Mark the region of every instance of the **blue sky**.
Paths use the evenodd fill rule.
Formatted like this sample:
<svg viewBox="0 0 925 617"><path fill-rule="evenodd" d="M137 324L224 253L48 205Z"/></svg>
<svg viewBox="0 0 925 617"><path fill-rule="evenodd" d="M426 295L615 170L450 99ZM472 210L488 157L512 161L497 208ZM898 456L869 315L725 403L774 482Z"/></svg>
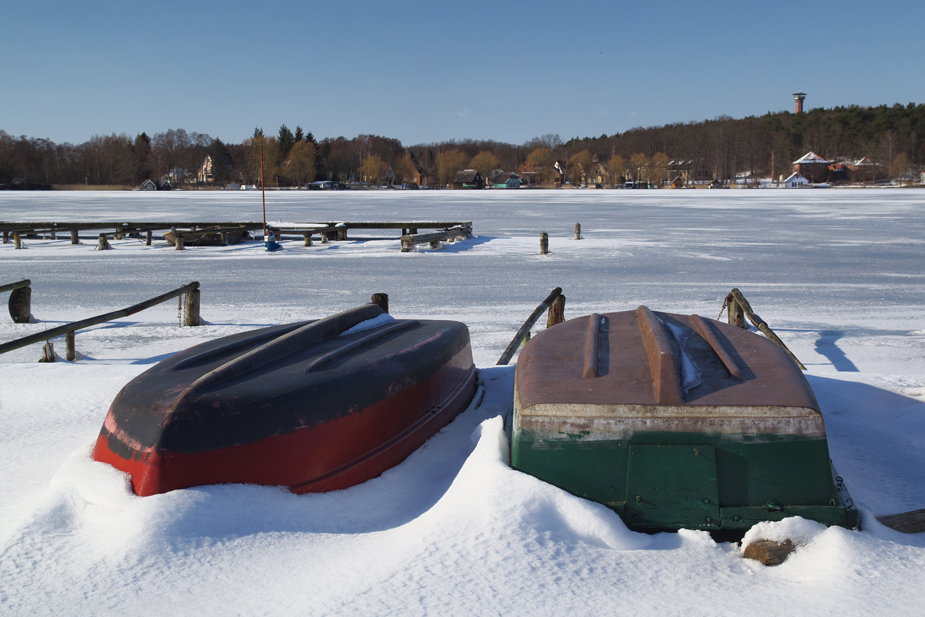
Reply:
<svg viewBox="0 0 925 617"><path fill-rule="evenodd" d="M792 92L805 91L807 108L924 102L925 3L920 0L765 2L506 2L299 2L294 0L149 2L12 0L3 8L3 33L0 37L0 130L77 144L97 134L155 132L176 128L206 133L230 143L244 141L258 125L273 134L282 123L312 131L317 138L374 134L397 138L407 145L454 139L492 139L518 144L548 132L564 138L611 134L637 127L793 109Z"/></svg>

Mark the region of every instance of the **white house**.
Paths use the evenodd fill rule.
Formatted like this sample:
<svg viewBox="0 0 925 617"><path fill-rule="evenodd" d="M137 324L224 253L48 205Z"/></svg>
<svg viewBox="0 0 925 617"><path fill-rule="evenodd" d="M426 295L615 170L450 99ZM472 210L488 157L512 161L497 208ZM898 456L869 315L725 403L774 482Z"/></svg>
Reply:
<svg viewBox="0 0 925 617"><path fill-rule="evenodd" d="M806 187L809 185L809 181L803 176L798 173L794 173L785 180L785 188L797 188Z"/></svg>

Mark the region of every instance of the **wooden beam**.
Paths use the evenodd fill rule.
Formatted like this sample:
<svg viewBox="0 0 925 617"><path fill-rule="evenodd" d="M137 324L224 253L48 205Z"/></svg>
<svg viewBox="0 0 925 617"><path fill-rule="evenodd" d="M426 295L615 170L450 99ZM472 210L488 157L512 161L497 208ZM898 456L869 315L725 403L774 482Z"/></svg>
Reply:
<svg viewBox="0 0 925 617"><path fill-rule="evenodd" d="M918 510L892 515L880 516L876 519L884 525L902 533L909 534L920 533L925 532L925 509Z"/></svg>

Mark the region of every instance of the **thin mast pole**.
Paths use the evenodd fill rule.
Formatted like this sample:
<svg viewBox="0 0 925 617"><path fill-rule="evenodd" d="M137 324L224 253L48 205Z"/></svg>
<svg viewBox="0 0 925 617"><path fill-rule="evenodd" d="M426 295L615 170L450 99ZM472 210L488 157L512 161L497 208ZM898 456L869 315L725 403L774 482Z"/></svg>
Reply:
<svg viewBox="0 0 925 617"><path fill-rule="evenodd" d="M264 241L265 243L267 238L266 217L265 194L264 167L264 160L262 144L261 143L260 150L261 174L261 185L263 208L263 235Z"/></svg>

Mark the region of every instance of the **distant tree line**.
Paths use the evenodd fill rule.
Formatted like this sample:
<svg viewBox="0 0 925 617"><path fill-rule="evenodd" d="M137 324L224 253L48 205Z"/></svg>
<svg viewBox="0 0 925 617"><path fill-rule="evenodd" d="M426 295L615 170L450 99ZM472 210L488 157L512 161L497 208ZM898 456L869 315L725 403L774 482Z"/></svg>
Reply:
<svg viewBox="0 0 925 617"><path fill-rule="evenodd" d="M55 185L113 185L136 186L148 178L180 185L260 184L260 151L267 186L302 186L314 180L399 184L416 181L432 186L448 186L459 169L477 169L485 178L495 168L518 172L534 185L560 182L616 184L631 179L659 184L683 168L693 176L729 180L746 173L774 178L791 173L792 162L810 150L831 161L853 160L870 157L896 178L922 168L925 142L925 105L816 108L801 114L782 112L736 119L724 115L711 120L632 129L619 134L561 140L557 134L542 135L519 145L487 140L457 140L404 147L398 139L370 135L316 139L312 133L282 125L274 136L258 128L242 144L229 144L205 134L176 129L153 134L95 136L83 144L57 144L47 139L12 136L0 129L0 185L22 177L33 183ZM207 156L212 160L208 178L196 178Z"/></svg>

